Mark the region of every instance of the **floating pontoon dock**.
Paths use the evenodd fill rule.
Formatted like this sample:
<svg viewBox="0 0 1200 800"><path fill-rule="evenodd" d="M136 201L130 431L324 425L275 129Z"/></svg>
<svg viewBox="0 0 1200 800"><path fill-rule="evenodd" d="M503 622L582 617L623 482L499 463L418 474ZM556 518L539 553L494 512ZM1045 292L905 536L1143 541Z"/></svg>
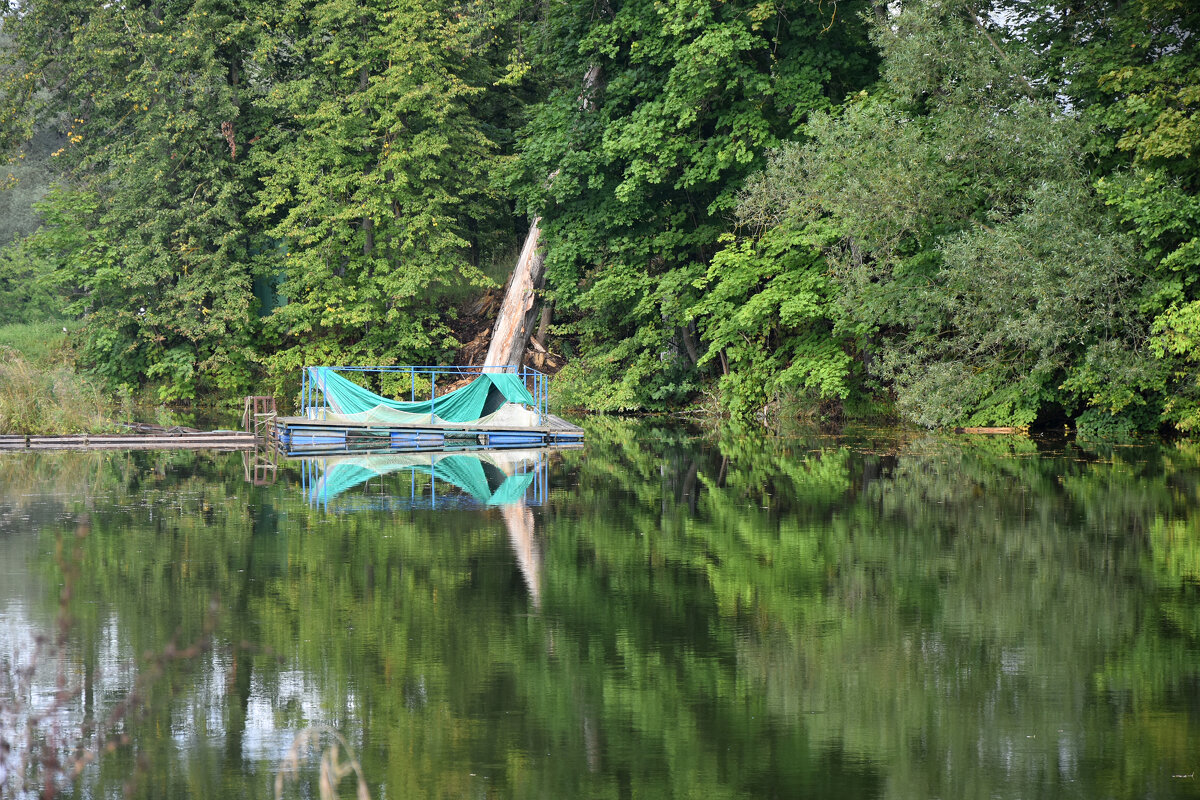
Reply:
<svg viewBox="0 0 1200 800"><path fill-rule="evenodd" d="M305 367L302 378L300 416L274 417L271 435L288 455L315 454L349 450L397 451L527 447L581 444L584 430L546 411L548 376L534 370L505 371L503 367L394 366L390 367ZM399 388L411 397L409 401L392 400L347 379L342 372L369 380L371 374L394 393ZM438 385L461 384L467 378L467 384L438 396Z"/></svg>
<svg viewBox="0 0 1200 800"><path fill-rule="evenodd" d="M278 440L288 454L314 453L352 449L426 450L483 447L528 447L581 443L583 434L581 429L554 416L546 415L547 425L532 427L450 426L394 425L384 426L350 423L328 423L301 417L278 417L275 423Z"/></svg>

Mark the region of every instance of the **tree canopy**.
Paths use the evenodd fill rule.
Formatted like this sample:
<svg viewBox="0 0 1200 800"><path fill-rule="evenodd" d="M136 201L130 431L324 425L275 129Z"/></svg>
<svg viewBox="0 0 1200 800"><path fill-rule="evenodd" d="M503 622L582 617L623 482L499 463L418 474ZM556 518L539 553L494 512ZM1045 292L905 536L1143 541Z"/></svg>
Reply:
<svg viewBox="0 0 1200 800"><path fill-rule="evenodd" d="M0 311L8 322L32 307L83 319L78 362L114 385L152 388L166 402L238 393L262 382L287 393L301 364L449 362L461 344L457 318L470 301L500 283L531 220L538 218L547 258L542 303L553 310L550 345L568 361L555 383L560 402L600 410L670 409L708 395L738 417L795 405L847 410L891 402L904 417L926 425L1072 423L1101 434L1200 426L1200 206L1196 160L1200 17L1187 2L875 2L632 0L538 4L465 0L158 0L110 5L32 0L4 11L0 44L0 130L26 206L54 183L33 217L13 216L0 263Z"/></svg>
<svg viewBox="0 0 1200 800"><path fill-rule="evenodd" d="M1155 429L1163 420L1187 431L1196 426L1194 340L1197 265L1194 261L1197 216L1194 150L1194 48L1188 47L1200 20L1186 4L1079 4L997 3L985 20L966 2L910 4L871 30L884 63L879 83L829 113L816 114L805 130L806 138L780 147L740 199L739 216L759 239L779 229L798 229L818 238L835 285L832 326L869 374L891 388L904 415L926 425L1023 425L1058 416L1100 433Z"/></svg>

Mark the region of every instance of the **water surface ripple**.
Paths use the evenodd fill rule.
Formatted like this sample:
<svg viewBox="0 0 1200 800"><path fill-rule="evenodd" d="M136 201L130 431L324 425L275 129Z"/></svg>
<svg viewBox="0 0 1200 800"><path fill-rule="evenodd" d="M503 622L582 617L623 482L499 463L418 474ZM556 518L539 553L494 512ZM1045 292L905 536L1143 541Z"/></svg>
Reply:
<svg viewBox="0 0 1200 800"><path fill-rule="evenodd" d="M1200 796L1200 446L1123 447L1018 438L942 437L868 430L772 438L746 432L706 436L660 423L596 419L580 451L324 458L260 468L239 453L21 453L0 455L0 737L0 795L86 797L267 798L299 732L319 728L321 739L284 786L285 797L316 796L317 759L335 731L350 743L374 798L1171 798Z"/></svg>

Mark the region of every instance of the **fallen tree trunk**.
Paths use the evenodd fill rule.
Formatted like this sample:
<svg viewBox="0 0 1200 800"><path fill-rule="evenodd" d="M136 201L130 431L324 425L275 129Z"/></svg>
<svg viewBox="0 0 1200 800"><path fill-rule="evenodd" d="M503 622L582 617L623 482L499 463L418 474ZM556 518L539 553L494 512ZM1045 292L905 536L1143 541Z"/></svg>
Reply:
<svg viewBox="0 0 1200 800"><path fill-rule="evenodd" d="M539 218L535 218L530 228L516 266L508 281L484 363L490 366L504 367L506 371L515 371L522 361L533 323L535 294L543 283L545 255L539 248L540 237Z"/></svg>
<svg viewBox="0 0 1200 800"><path fill-rule="evenodd" d="M544 281L545 254L540 248L540 217L534 217L516 266L510 276L492 333L484 364L493 367L500 367L504 371L516 371L523 360L527 344L531 337L534 314L534 300ZM598 66L592 65L586 72L579 100L582 109L586 110L591 106L590 93L598 82L600 71ZM541 328L539 338L543 337L548 318ZM557 173L556 169L548 180L552 181ZM544 340L539 340L538 344L544 347Z"/></svg>
<svg viewBox="0 0 1200 800"><path fill-rule="evenodd" d="M551 299L543 301L543 303L537 330L533 338L535 349L540 348L540 351L545 352L545 343L547 334L553 311L554 301Z"/></svg>

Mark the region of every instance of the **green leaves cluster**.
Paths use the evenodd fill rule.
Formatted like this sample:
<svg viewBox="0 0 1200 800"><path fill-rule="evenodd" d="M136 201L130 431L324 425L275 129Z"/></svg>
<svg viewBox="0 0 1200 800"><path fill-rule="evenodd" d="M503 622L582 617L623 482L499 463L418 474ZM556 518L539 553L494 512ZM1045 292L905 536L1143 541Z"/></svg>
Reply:
<svg viewBox="0 0 1200 800"><path fill-rule="evenodd" d="M1107 4L1065 15L1040 4L1012 3L1004 14L981 19L969 3L908 6L871 30L884 59L880 84L832 113L818 114L805 129L809 141L784 145L751 184L739 208L744 221L772 230L782 225L823 233L820 245L836 285L833 330L848 337L863 364L892 388L900 411L921 425L1025 425L1063 415L1085 428L1115 432L1154 429L1163 421L1187 430L1196 426L1195 374L1189 337L1200 267L1195 261L1198 212L1189 107L1196 57L1182 45L1200 21L1187 7Z"/></svg>
<svg viewBox="0 0 1200 800"><path fill-rule="evenodd" d="M496 45L478 41L479 20L444 2L258 2L254 0L198 0L166 3L31 3L6 13L4 118L60 128L66 141L54 154L62 184L41 206L42 227L29 248L69 302L66 310L87 320L83 361L114 384L152 384L166 401L245 391L264 371L280 383L308 360L384 363L437 360L455 345L446 325L447 289L489 284L478 265L512 240L508 206L489 188L498 137L506 130L503 114L484 120L478 97L495 76Z"/></svg>
<svg viewBox="0 0 1200 800"><path fill-rule="evenodd" d="M547 10L546 48L539 63L556 76L556 83L519 135L512 184L529 212L539 214L546 244L548 291L564 321L558 327L580 356L562 376L564 397L599 409L660 408L681 402L700 388L704 365L717 363L701 342L713 313L724 313L739 291L731 286L709 301L704 298L730 219L743 180L761 164L765 149L796 135L805 118L871 79L873 62L858 15L865 3L840 3L836 10L811 3L635 0L598 8L590 3L566 3ZM788 331L764 319L750 323L755 337L785 338ZM732 330L714 331L713 336L728 337Z"/></svg>
<svg viewBox="0 0 1200 800"><path fill-rule="evenodd" d="M724 247L715 255L705 277L695 283L704 293L688 313L696 321L708 349L698 362L702 365L719 360L722 374L718 385L724 406L735 415L748 416L781 398L813 397L847 399L852 387L853 360L832 328L834 288L812 238L785 228L774 228L756 239L738 239L731 234L723 236Z"/></svg>

